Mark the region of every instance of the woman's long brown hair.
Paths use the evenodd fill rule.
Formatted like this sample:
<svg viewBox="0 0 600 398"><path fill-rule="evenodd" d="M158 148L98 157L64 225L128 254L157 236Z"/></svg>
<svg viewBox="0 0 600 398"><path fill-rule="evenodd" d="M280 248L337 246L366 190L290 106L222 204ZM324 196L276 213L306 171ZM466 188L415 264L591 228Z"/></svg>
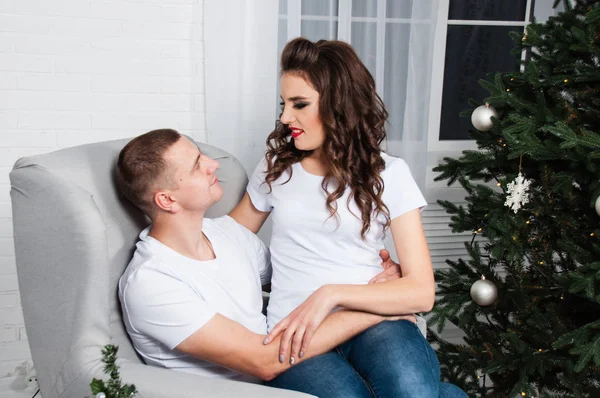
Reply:
<svg viewBox="0 0 600 398"><path fill-rule="evenodd" d="M323 158L327 171L322 183L323 190L327 193L326 206L332 217L337 215L337 200L341 198L347 187L351 189L349 200L353 199L361 213L362 226L361 235L363 240L370 228L372 217L382 213L385 217L384 230L390 225L389 210L381 199L384 187L380 173L386 168L379 145L386 136L385 125L388 115L383 102L376 92L374 80L351 46L344 42L321 40L315 43L303 38L297 38L286 44L281 57L281 74L289 73L304 78L319 94L319 112L325 134L322 150ZM291 166L313 152L298 150L290 138L291 131L287 125L279 124L268 137L266 157L268 167L265 180L269 187L287 170L292 173ZM327 190L331 186L333 191Z"/></svg>

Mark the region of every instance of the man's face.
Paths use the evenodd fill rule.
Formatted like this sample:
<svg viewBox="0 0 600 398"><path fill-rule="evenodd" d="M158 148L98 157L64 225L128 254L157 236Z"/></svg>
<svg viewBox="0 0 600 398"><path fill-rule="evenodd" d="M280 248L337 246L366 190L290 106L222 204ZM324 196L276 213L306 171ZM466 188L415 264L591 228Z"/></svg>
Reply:
<svg viewBox="0 0 600 398"><path fill-rule="evenodd" d="M181 139L168 149L165 156L170 168L170 173L178 187L177 189L171 191L170 194L177 202L181 210L194 212L206 210L221 199L223 192L215 173L219 166L218 162L208 157L200 152L197 146L185 137L181 137Z"/></svg>

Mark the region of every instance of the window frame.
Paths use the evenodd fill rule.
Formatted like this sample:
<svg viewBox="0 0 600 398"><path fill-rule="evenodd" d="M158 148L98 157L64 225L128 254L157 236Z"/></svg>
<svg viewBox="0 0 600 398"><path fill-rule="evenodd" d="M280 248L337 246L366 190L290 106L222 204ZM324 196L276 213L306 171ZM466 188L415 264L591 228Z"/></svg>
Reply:
<svg viewBox="0 0 600 398"><path fill-rule="evenodd" d="M428 139L428 153L437 152L443 152L468 150L477 149L475 140L443 140L439 139L442 107L442 95L444 83L444 75L446 52L446 43L448 26L453 25L457 25L464 26L468 25L475 26L510 26L517 27L522 26L524 33L526 27L537 9L538 4L535 4L536 10L533 9L534 4L534 0L527 0L525 17L524 21L478 20L452 20L448 18L450 0L439 0L439 4L436 29L434 40L434 57L432 71ZM525 59L526 53L522 51L521 60ZM546 3L551 9L551 4L546 1ZM535 3L543 3L543 0Z"/></svg>

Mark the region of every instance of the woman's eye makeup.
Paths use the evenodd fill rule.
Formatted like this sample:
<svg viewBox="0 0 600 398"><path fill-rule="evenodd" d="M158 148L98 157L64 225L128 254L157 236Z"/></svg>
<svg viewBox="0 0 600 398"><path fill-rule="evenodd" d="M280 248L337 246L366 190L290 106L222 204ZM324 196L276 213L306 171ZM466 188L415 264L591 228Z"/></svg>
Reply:
<svg viewBox="0 0 600 398"><path fill-rule="evenodd" d="M309 105L309 103L303 102L296 102L298 103L294 103L293 107L296 109L301 109ZM280 102L280 106L282 110L285 108L285 104L284 102Z"/></svg>

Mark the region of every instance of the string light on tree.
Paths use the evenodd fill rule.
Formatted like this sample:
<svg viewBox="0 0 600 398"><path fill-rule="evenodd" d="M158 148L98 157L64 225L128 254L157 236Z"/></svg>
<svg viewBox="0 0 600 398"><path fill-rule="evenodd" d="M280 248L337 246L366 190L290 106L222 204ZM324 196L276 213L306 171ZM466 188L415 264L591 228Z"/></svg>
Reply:
<svg viewBox="0 0 600 398"><path fill-rule="evenodd" d="M498 111L487 103L485 105L481 105L474 110L471 116L471 121L473 125L477 130L485 132L491 130L493 126L492 117L498 118Z"/></svg>
<svg viewBox="0 0 600 398"><path fill-rule="evenodd" d="M498 296L498 292L496 287L493 282L485 279L485 276L482 276L482 278L473 284L470 290L470 295L474 302L481 306L488 306L492 304L496 301Z"/></svg>

